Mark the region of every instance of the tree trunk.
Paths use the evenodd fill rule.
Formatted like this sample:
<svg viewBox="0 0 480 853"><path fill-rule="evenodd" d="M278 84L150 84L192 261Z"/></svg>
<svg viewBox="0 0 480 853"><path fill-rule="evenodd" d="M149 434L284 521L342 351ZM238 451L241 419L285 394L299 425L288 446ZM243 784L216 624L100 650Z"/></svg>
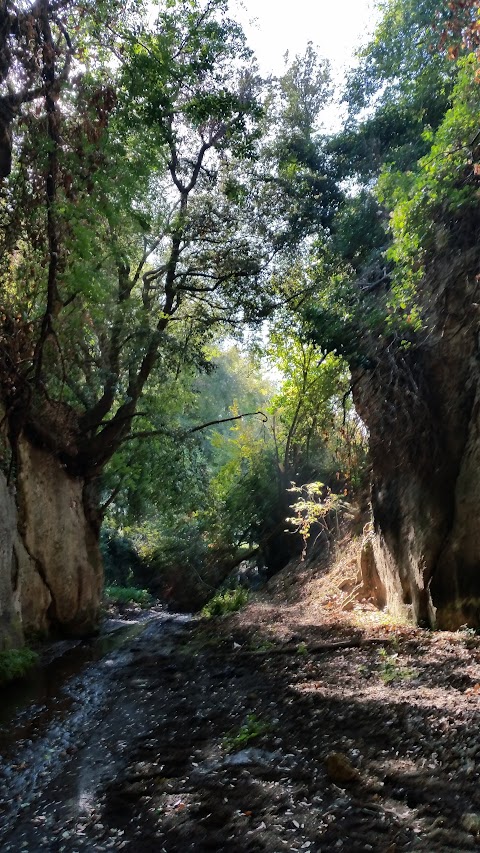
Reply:
<svg viewBox="0 0 480 853"><path fill-rule="evenodd" d="M27 632L46 632L72 636L84 636L98 629L103 575L99 544L99 528L93 517L87 496L86 483L80 478L71 476L55 456L21 439L18 444L17 465L17 494L19 545L21 553L20 603L24 627Z"/></svg>
<svg viewBox="0 0 480 853"><path fill-rule="evenodd" d="M424 308L425 329L410 349L386 342L372 369L356 373L354 395L357 408L369 429L372 466L372 493L373 527L367 546L374 559L380 583L384 587L387 607L412 618L417 624L454 630L463 625L480 627L480 365L478 330L478 289L479 253L477 248L458 249L444 259L431 264L420 293Z"/></svg>

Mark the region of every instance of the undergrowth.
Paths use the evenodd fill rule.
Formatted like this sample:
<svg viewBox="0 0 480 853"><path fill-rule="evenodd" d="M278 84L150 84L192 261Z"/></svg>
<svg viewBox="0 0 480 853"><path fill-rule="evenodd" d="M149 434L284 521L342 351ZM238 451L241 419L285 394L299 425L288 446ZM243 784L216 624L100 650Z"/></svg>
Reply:
<svg viewBox="0 0 480 853"><path fill-rule="evenodd" d="M134 587L109 586L105 588L104 594L107 604L136 604L145 609L149 607L152 603L152 597L148 591L143 589L139 589Z"/></svg>
<svg viewBox="0 0 480 853"><path fill-rule="evenodd" d="M24 677L38 661L38 654L27 648L13 649L0 652L0 686L18 678Z"/></svg>
<svg viewBox="0 0 480 853"><path fill-rule="evenodd" d="M248 590L242 587L235 587L237 588L222 591L213 596L202 609L201 614L203 617L208 619L213 617L220 616L240 610L247 602L249 595Z"/></svg>
<svg viewBox="0 0 480 853"><path fill-rule="evenodd" d="M241 748L251 741L269 732L271 728L271 724L261 720L254 714L252 713L247 716L246 722L241 726L237 732L224 737L222 745L227 752L231 752Z"/></svg>
<svg viewBox="0 0 480 853"><path fill-rule="evenodd" d="M412 679L415 675L415 671L411 668L400 667L397 662L398 655L397 653L389 654L385 648L381 648L378 653L380 658L380 665L378 671L378 673L381 679L385 684L389 684L395 681Z"/></svg>

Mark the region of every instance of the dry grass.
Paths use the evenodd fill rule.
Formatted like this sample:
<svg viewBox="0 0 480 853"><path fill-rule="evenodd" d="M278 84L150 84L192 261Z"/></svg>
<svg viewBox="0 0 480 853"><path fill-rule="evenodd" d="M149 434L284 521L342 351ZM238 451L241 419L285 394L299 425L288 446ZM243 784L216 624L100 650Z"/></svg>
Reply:
<svg viewBox="0 0 480 853"><path fill-rule="evenodd" d="M347 524L341 532L342 538L333 544L316 560L294 560L270 580L265 591L253 595L247 607L232 618L239 628L247 629L263 639L279 642L298 640L314 642L321 636L358 634L359 631L367 635L388 632L404 627L386 611L380 611L363 594L360 575L360 559L363 537L353 534L351 525Z"/></svg>

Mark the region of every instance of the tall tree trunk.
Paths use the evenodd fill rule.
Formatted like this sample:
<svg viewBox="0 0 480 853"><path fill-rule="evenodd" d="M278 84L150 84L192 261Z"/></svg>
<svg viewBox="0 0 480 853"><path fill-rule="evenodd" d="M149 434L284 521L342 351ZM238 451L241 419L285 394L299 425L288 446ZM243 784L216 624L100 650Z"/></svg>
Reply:
<svg viewBox="0 0 480 853"><path fill-rule="evenodd" d="M464 624L480 626L480 397L479 306L479 250L457 246L443 258L433 259L421 291L425 322L424 330L410 349L386 343L371 370L356 371L354 396L358 410L369 428L373 477L372 488L373 529L366 548L374 557L379 590L385 594L388 607L409 615L419 624L453 630Z"/></svg>

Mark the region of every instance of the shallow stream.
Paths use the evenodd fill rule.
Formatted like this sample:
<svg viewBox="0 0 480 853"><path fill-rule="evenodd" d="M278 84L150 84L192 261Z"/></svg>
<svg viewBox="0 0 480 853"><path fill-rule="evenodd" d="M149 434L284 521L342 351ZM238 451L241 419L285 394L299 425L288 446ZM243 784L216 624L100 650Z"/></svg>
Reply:
<svg viewBox="0 0 480 853"><path fill-rule="evenodd" d="M102 723L118 700L118 691L125 668L131 667L134 657L150 634L158 640L159 635L174 633L178 622L186 622L186 617L170 615L159 609L140 613L132 620L108 620L99 636L87 641L62 641L44 649L40 663L27 679L3 689L0 710L0 839L4 838L22 811L34 803L41 789L53 780L83 745L84 733L98 731L97 746L101 741ZM116 755L106 760L95 747L86 775L98 776L105 771L109 762L119 760L121 745Z"/></svg>

